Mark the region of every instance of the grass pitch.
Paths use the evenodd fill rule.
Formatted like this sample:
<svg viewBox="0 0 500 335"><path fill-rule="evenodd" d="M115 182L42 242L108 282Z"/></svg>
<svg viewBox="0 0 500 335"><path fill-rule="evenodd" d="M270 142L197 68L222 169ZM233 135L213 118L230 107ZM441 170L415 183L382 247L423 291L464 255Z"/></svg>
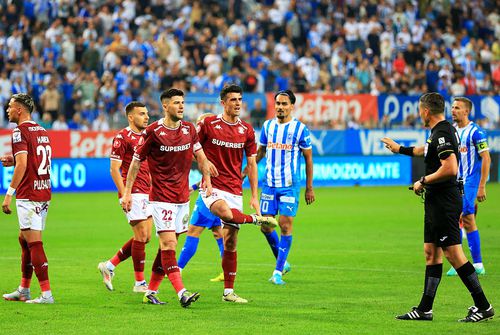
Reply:
<svg viewBox="0 0 500 335"><path fill-rule="evenodd" d="M294 228L294 239L289 259L293 271L285 277L286 287L276 287L268 282L274 266L274 259L267 243L256 226L243 226L239 236L236 292L251 301L246 305L233 305L221 302L223 283L212 283L208 280L221 271L217 247L209 231L202 235L198 251L182 274L187 289L201 292L200 300L187 309L182 309L168 280L162 282L160 297L169 303L163 306L141 305L142 295L132 293L133 271L131 259L118 266L114 280L115 292L106 291L96 267L98 263L112 256L131 235L114 193L54 194L44 235L44 243L50 266L49 272L56 305L30 305L14 302L0 301L0 334L153 334L157 333L196 334L439 334L451 333L500 334L500 230L499 184L488 184L488 201L479 206L478 220L487 275L480 279L487 296L497 309L497 319L481 324L461 324L455 321L465 315L473 300L459 279L443 276L434 307L434 322L407 322L394 320L394 316L418 304L423 287L424 271L423 244L423 206L418 198L404 187L334 188L315 189L317 202L307 207L302 200ZM20 277L20 248L17 241L18 229L16 216L1 215L2 233L0 237L0 293L10 292L18 286ZM146 279L150 277L150 269L158 244L154 236L147 248ZM32 295L39 294L38 282L33 276ZM179 240L178 255L184 241L184 236ZM449 266L445 260L444 273Z"/></svg>

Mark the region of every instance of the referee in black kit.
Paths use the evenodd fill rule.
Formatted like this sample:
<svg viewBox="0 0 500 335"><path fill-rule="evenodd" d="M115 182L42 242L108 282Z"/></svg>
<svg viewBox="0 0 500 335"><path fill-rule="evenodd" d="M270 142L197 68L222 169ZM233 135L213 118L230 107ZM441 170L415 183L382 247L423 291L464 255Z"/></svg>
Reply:
<svg viewBox="0 0 500 335"><path fill-rule="evenodd" d="M413 184L414 193L420 196L425 190L424 247L426 265L424 291L419 305L407 313L395 317L400 320L424 320L429 321L433 320L432 306L442 276L443 264L442 258L443 254L455 269L472 296L475 306L470 307L467 315L459 322L478 322L490 319L494 316L494 310L486 298L473 266L466 258L461 245L459 222L462 205L461 192L457 178L459 152L458 151L459 137L454 127L445 119L444 112L445 104L444 99L439 93L426 93L419 98L419 113L424 126L431 128L431 135L424 146L414 147L405 147L386 137L381 140L389 150L395 153L399 153L411 156L425 156L425 175Z"/></svg>

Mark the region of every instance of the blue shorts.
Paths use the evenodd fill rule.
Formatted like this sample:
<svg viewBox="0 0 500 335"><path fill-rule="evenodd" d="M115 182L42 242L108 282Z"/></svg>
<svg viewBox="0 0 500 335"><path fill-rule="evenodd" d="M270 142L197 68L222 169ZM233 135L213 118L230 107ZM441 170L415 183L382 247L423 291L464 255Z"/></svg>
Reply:
<svg viewBox="0 0 500 335"><path fill-rule="evenodd" d="M270 187L266 185L263 185L261 195L260 206L262 215L268 214L269 215L275 215L279 212L280 215L295 217L298 209L300 192L300 188L296 187L286 187L280 188Z"/></svg>
<svg viewBox="0 0 500 335"><path fill-rule="evenodd" d="M211 213L204 203L200 194L196 201L192 216L191 217L190 224L193 225L206 228L211 229L218 226L221 226L221 222L220 218Z"/></svg>
<svg viewBox="0 0 500 335"><path fill-rule="evenodd" d="M474 214L475 212L475 201L477 196L478 186L479 185L464 185L463 205L462 214L463 215L467 215Z"/></svg>

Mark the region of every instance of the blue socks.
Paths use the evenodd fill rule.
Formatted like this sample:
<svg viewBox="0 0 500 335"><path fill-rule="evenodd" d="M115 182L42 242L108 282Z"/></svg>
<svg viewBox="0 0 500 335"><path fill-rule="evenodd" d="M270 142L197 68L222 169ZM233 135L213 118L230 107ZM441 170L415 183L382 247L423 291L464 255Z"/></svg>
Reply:
<svg viewBox="0 0 500 335"><path fill-rule="evenodd" d="M223 240L222 236L221 238L217 239L216 240L220 253L221 258L222 258L224 250Z"/></svg>
<svg viewBox="0 0 500 335"><path fill-rule="evenodd" d="M480 238L478 230L468 233L467 232L467 237L469 248L473 261L474 264L478 263L482 263L482 259L480 245Z"/></svg>
<svg viewBox="0 0 500 335"><path fill-rule="evenodd" d="M196 252L198 246L199 240L199 238L190 236L187 236L185 242L178 260L178 267L182 269L183 269L194 255Z"/></svg>
<svg viewBox="0 0 500 335"><path fill-rule="evenodd" d="M284 265L288 257L289 251L291 247L292 241L292 236L283 236L282 234L281 239L279 244L279 248L278 255L276 265L276 270L282 272L284 267Z"/></svg>
<svg viewBox="0 0 500 335"><path fill-rule="evenodd" d="M263 232L264 235L270 246L275 257L276 258L278 258L278 248L280 241L277 233L274 229L271 233L267 233Z"/></svg>

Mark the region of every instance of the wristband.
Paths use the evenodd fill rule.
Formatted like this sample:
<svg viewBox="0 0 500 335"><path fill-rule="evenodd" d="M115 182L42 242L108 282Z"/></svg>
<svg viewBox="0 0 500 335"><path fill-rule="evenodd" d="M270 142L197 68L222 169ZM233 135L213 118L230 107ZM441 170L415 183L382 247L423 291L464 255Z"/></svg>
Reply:
<svg viewBox="0 0 500 335"><path fill-rule="evenodd" d="M413 149L414 148L413 146L407 147L403 146L400 146L399 151L400 154L403 154L409 156L414 156Z"/></svg>
<svg viewBox="0 0 500 335"><path fill-rule="evenodd" d="M425 181L425 176L423 176L419 179L420 183L424 186L427 185Z"/></svg>
<svg viewBox="0 0 500 335"><path fill-rule="evenodd" d="M194 190L192 191L197 191L195 190L199 189L198 185L196 184L194 184L190 187Z"/></svg>
<svg viewBox="0 0 500 335"><path fill-rule="evenodd" d="M6 195L13 196L16 190L16 189L9 186L8 191L7 189Z"/></svg>

